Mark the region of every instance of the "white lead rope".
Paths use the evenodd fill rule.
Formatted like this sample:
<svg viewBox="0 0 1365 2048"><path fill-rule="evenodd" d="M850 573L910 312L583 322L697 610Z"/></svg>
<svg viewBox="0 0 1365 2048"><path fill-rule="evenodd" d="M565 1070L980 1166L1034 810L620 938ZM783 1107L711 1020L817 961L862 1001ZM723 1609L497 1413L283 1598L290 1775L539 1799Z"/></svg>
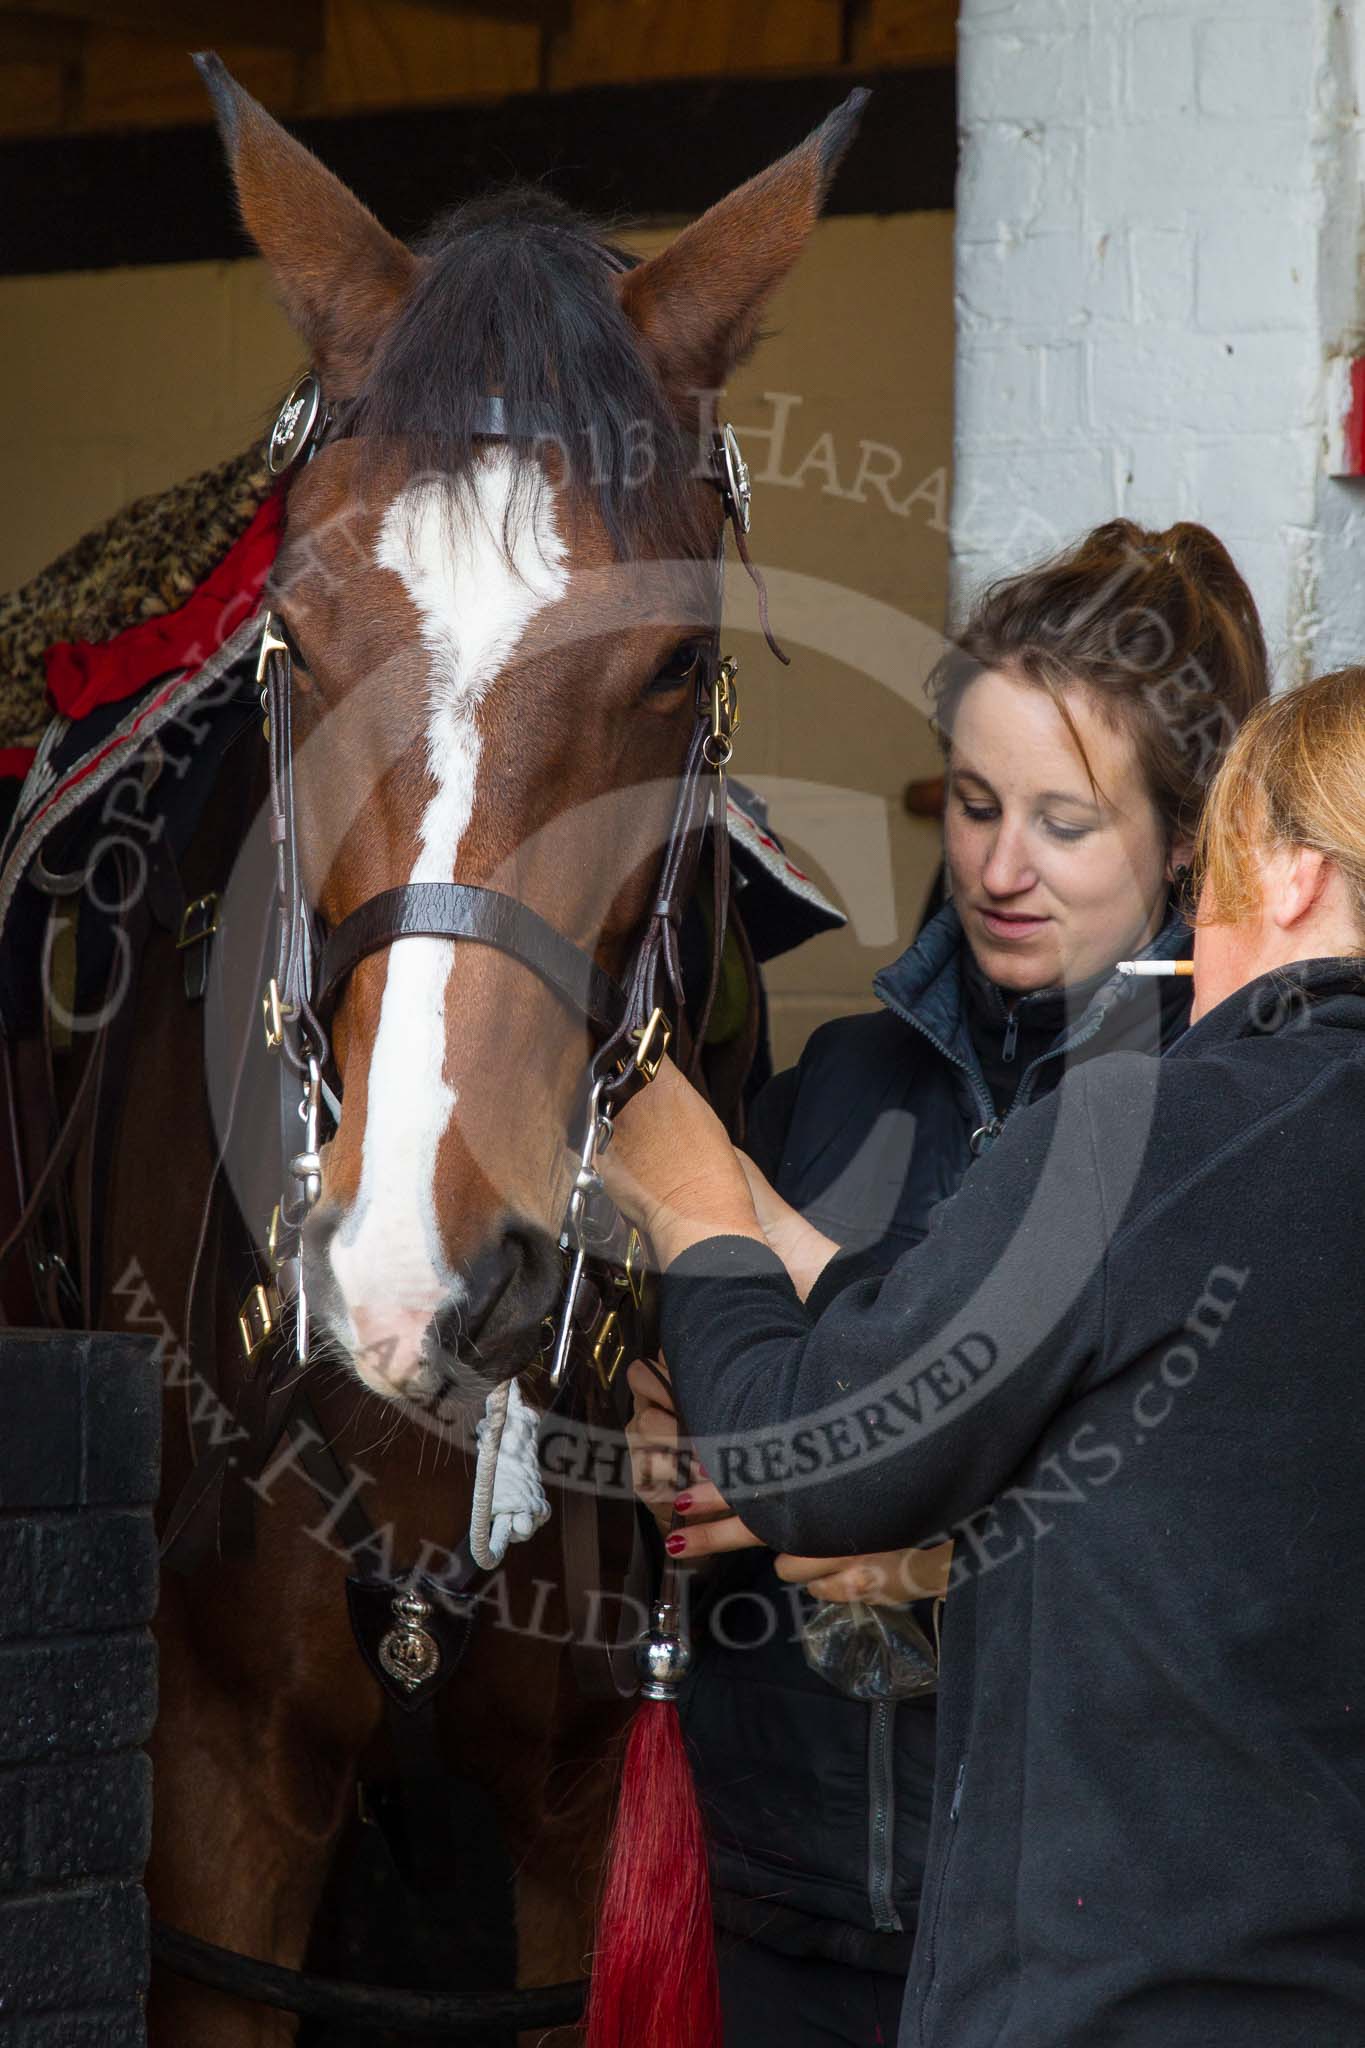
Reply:
<svg viewBox="0 0 1365 2048"><path fill-rule="evenodd" d="M494 1570L500 1565L510 1542L526 1542L548 1519L551 1511L540 1474L537 1445L540 1415L521 1395L519 1384L513 1380L500 1383L487 1397L484 1415L476 1426L478 1449L469 1538L471 1555L480 1570Z"/></svg>

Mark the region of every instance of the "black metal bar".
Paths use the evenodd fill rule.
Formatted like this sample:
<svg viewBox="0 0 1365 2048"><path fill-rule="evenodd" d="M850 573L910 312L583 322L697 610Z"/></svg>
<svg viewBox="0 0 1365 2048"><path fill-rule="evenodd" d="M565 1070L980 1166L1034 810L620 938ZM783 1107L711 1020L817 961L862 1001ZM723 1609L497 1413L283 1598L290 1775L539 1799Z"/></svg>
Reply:
<svg viewBox="0 0 1365 2048"><path fill-rule="evenodd" d="M495 102L428 106L291 123L292 128L396 232L407 237L423 229L437 210L512 177L545 181L566 200L593 213L637 218L694 215L801 140L856 84L873 89L856 144L837 177L826 210L836 214L883 214L952 208L957 157L955 75L951 67L894 71L835 70L781 77L717 77L517 95ZM5 195L5 233L0 239L0 275L245 257L250 251L237 215L216 129L200 126L122 133L16 138L0 142L0 189Z"/></svg>
<svg viewBox="0 0 1365 2048"><path fill-rule="evenodd" d="M420 2037L448 2036L499 2026L520 2030L575 2024L583 2016L588 1980L471 1997L348 1983L294 1971L246 1957L153 1921L151 1941L153 1959L173 1973L232 1996L310 2018Z"/></svg>

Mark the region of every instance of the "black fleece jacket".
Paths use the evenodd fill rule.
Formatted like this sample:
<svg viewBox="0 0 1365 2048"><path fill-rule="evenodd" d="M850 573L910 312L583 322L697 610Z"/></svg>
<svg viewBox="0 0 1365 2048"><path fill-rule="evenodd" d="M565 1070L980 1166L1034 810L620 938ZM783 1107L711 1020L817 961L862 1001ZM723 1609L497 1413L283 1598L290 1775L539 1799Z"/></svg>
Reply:
<svg viewBox="0 0 1365 2048"><path fill-rule="evenodd" d="M693 1668L680 1705L707 1825L717 1919L769 1946L903 1975L909 1966L928 1848L935 1745L934 1697L871 1705L848 1698L807 1668L798 1633L813 1604L777 1579L771 1552L749 1550L719 1561L698 1579L692 1618ZM1012 1114L1053 1089L1070 1065L1120 1048L1154 1053L1172 1044L1188 1022L1189 980L1127 980L1111 972L1083 985L1009 998L978 971L951 903L875 979L882 1010L836 1020L813 1033L799 1064L764 1088L751 1113L746 1147L783 1197L857 1256L861 1273L880 1274L924 1235L936 1206L951 1195ZM1189 953L1190 929L1174 912L1144 956L1166 958ZM846 1257L822 1284L835 1288L849 1275ZM925 1603L916 1617L932 1632L932 1611Z"/></svg>
<svg viewBox="0 0 1365 2048"><path fill-rule="evenodd" d="M1361 1478L1365 1285L1365 971L1353 960L1312 962L1261 979L1206 1017L1160 1062L1122 1052L1076 1069L1049 1098L1017 1113L918 1246L877 1279L822 1293L812 1315L768 1251L744 1239L709 1239L673 1263L663 1285L663 1338L685 1419L720 1486L769 1544L812 1555L957 1537L957 1561L945 1615L936 1790L925 1897L900 2038L923 2048L1358 2048L1365 2037L1365 1495Z"/></svg>

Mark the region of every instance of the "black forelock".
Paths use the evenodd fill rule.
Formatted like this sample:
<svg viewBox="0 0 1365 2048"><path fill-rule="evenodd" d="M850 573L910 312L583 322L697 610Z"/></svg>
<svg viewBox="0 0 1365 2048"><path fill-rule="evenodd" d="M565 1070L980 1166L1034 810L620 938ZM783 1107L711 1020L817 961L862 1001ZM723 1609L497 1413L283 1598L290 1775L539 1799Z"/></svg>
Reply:
<svg viewBox="0 0 1365 2048"><path fill-rule="evenodd" d="M488 395L501 394L511 446L532 457L550 441L564 452L570 489L595 503L618 554L693 552L700 541L695 494L696 453L620 304L611 279L635 260L610 242L598 227L537 187L515 186L466 204L437 221L415 248L421 261L417 283L390 330L360 391L343 412L342 429L383 443L401 442L415 468L461 477L470 471L482 445L478 433Z"/></svg>

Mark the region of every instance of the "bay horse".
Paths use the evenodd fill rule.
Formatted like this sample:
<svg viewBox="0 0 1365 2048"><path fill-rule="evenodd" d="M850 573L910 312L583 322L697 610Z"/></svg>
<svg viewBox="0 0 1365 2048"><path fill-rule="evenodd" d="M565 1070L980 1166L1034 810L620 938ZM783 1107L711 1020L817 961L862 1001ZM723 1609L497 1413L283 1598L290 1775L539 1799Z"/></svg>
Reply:
<svg viewBox="0 0 1365 2048"><path fill-rule="evenodd" d="M244 221L304 347L331 427L287 474L283 537L266 595L293 691L267 698L271 725L289 715L298 896L333 935L386 891L460 888L520 904L616 985L628 979L659 889L659 861L697 734L696 682L719 627L717 564L728 506L708 472L717 392L754 344L763 307L801 252L858 117L857 94L799 146L639 264L547 195L522 189L464 206L408 248L209 57L197 60L212 93ZM470 1426L491 1391L535 1363L564 1286L560 1238L592 1047L586 1012L519 950L419 922L355 952L328 1012L335 1131L294 1133L311 1193L294 1276L313 1318L307 1385L317 1432L280 1436L251 1474L251 1539L227 1542L232 1453L221 1461L217 1539L191 1575L164 1574L154 1836L147 1881L154 1916L175 1930L269 1964L300 1967L356 1785L385 1725L386 1699L357 1654L345 1596L361 1493L379 1577L457 1549L471 1516ZM441 1751L479 1795L515 1887L516 1981L525 1988L577 1977L588 1958L622 1702L579 1694L568 1591L539 1539L509 1552L498 1601L536 1625L480 1628L438 1702ZM243 1310L230 1256L205 1264L201 1222L227 1146L278 1173L278 1131L233 1079L236 1040L209 1035L209 1089L199 1087L205 1026L184 999L182 951L153 931L142 959L102 1209L100 1327L129 1325L129 1289L184 1320L192 1358L221 1390ZM159 1970L148 2006L152 2048L272 2048L297 2038L291 2015ZM264 772L221 777L180 866L187 895L224 891ZM164 1415L168 1511L196 1481L184 1388L170 1387ZM257 953L224 930L216 969L224 999L258 1012ZM332 1495L302 1453L318 1440L342 1480ZM238 1194L264 1237L263 1207Z"/></svg>

